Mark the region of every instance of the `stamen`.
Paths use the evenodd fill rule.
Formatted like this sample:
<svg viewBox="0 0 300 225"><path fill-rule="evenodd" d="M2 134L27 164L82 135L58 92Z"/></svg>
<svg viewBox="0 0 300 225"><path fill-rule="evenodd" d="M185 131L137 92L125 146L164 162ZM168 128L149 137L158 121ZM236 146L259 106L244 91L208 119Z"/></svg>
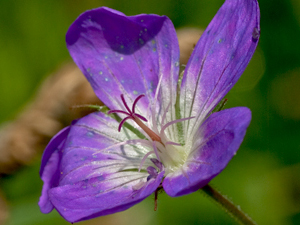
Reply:
<svg viewBox="0 0 300 225"><path fill-rule="evenodd" d="M194 118L196 117L189 117L185 118L174 120L170 122L169 122L163 126L160 132L160 135L162 135L165 129L171 125L175 124L176 123L182 122L186 120L189 120Z"/></svg>
<svg viewBox="0 0 300 225"><path fill-rule="evenodd" d="M155 141L153 141L152 145L155 153L158 160L160 161L160 158L158 154L158 150L156 146Z"/></svg>
<svg viewBox="0 0 300 225"><path fill-rule="evenodd" d="M155 151L151 151L146 154L145 155L142 159L140 164L139 167L138 171L139 173L145 161L148 157L149 155L154 154L155 154Z"/></svg>
<svg viewBox="0 0 300 225"><path fill-rule="evenodd" d="M154 178L155 180L158 174L157 170L153 167L151 166L150 165L147 169L147 171L149 174L149 176L147 178L147 183L150 179Z"/></svg>
<svg viewBox="0 0 300 225"><path fill-rule="evenodd" d="M155 158L152 158L150 159L155 166L157 166L157 167L161 172L163 169L163 165L159 160Z"/></svg>
<svg viewBox="0 0 300 225"><path fill-rule="evenodd" d="M156 121L155 112L155 107L156 101L155 99L155 104L151 105L150 107L151 113L151 117L153 128L154 130L158 132L158 130L157 125L155 119Z"/></svg>
<svg viewBox="0 0 300 225"><path fill-rule="evenodd" d="M153 167L152 166L148 166L147 168L147 172L150 173L148 174L155 178L158 174L157 170Z"/></svg>
<svg viewBox="0 0 300 225"><path fill-rule="evenodd" d="M150 106L151 113L152 123L154 131L155 131L159 132L158 131L157 125L155 119L156 121L155 112L155 107L157 102L159 91L160 93L161 84L163 76L163 74L161 74L161 75L158 82L156 91L155 93L154 102L151 103L151 108Z"/></svg>
<svg viewBox="0 0 300 225"><path fill-rule="evenodd" d="M166 117L166 115L171 104L171 102L170 102L167 107L162 117L161 125L162 123L163 125Z"/></svg>

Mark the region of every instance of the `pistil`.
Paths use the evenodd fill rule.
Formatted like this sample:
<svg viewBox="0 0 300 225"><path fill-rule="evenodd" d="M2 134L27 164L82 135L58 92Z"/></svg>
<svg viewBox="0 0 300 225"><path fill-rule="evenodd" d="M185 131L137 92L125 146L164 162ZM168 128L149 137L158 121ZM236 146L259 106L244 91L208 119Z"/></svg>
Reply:
<svg viewBox="0 0 300 225"><path fill-rule="evenodd" d="M149 151L142 159L138 169L139 172L143 167L145 161L150 155L155 154L158 161L163 163L166 173L177 170L184 162L187 157L184 152L184 148L181 144L173 142L168 139L165 134L165 130L170 126L174 124L182 122L194 118L194 117L183 118L171 121L164 124L168 110L171 104L168 105L163 114L161 123L161 128L158 134L147 126L144 122L149 122L146 118L136 113L135 109L137 102L146 95L142 94L137 97L134 101L131 110L128 106L123 95L121 95L121 99L127 111L119 110L109 110L107 114L116 113L124 114L125 118L120 122L118 129L119 133L124 123L129 119L133 120L149 137L149 141L152 145L153 151ZM151 116L154 117L154 115ZM155 124L152 125L155 126Z"/></svg>
<svg viewBox="0 0 300 225"><path fill-rule="evenodd" d="M158 135L152 130L143 123L142 120L146 122L147 122L147 119L140 115L136 113L135 112L135 107L137 103L141 98L145 96L144 94L138 96L135 100L132 106L132 107L131 111L127 104L123 95L122 93L121 98L123 103L128 112L120 110L112 110L108 111L108 114L115 113L121 113L127 115L120 123L118 131L120 132L122 126L125 122L126 120L131 119L135 121L137 125L141 127L141 129L153 140L151 141L156 141L164 145L159 135Z"/></svg>
<svg viewBox="0 0 300 225"><path fill-rule="evenodd" d="M153 131L142 122L138 117L134 116L133 115L134 119L133 120L144 130L153 141L155 141L159 142L164 145L162 142L160 137Z"/></svg>

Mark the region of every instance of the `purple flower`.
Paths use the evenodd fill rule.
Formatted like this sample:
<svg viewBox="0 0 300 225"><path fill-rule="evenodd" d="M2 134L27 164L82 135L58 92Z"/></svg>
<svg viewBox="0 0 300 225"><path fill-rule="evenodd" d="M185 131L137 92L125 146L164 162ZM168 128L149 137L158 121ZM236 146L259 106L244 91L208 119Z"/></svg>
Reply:
<svg viewBox="0 0 300 225"><path fill-rule="evenodd" d="M68 221L73 222L84 220L125 210L141 201L162 186L165 192L172 197L188 194L201 188L222 171L239 148L251 119L251 111L246 107L237 107L213 113L211 112L237 81L254 53L260 33L258 4L256 0L227 0L210 23L195 48L182 77L179 76L179 49L175 30L171 21L166 16L148 15L127 16L117 11L103 7L83 13L70 27L66 36L67 46L71 55L92 86L96 94L109 109L108 113L96 112L80 119L61 131L50 141L43 155L40 174L44 184L39 204L42 212L48 213L54 208Z"/></svg>

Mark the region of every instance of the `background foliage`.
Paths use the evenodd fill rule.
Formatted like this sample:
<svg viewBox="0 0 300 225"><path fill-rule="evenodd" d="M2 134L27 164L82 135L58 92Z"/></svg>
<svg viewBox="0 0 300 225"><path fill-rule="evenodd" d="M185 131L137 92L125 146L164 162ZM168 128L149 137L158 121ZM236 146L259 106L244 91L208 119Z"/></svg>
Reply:
<svg viewBox="0 0 300 225"><path fill-rule="evenodd" d="M229 100L226 107L246 106L251 109L253 117L244 141L238 153L223 172L210 183L229 197L260 224L300 224L300 129L300 87L300 2L296 0L260 0L261 16L261 37L258 48L248 68L238 83L227 96ZM0 123L12 120L32 96L40 83L47 75L59 68L62 64L71 60L65 45L65 34L69 26L79 14L89 9L101 6L107 6L121 11L128 15L151 13L166 15L172 20L176 28L187 26L205 28L223 2L222 0L154 0L150 1L84 0L32 0L28 1L18 0L0 0ZM82 223L83 224L230 224L236 223L202 194L195 193L187 196L172 199L165 194L159 195L158 211L153 213L153 196L125 212ZM45 215L40 212L37 204L42 184L38 175L40 158L36 158L32 164L12 174L1 178L0 187L9 205L10 219L4 224L11 225L68 224L55 212Z"/></svg>

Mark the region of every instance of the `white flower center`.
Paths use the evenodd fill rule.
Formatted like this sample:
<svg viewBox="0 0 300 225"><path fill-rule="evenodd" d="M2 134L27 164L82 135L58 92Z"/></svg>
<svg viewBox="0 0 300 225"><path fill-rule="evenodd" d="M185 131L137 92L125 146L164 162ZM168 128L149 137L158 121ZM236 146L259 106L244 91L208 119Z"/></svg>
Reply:
<svg viewBox="0 0 300 225"><path fill-rule="evenodd" d="M136 113L135 112L135 107L139 99L140 99L145 95L141 95L136 98L134 102L131 111L125 100L123 95L121 95L122 101L127 111L117 110L110 110L107 114L115 113L119 113L127 115L120 123L118 130L120 131L122 126L126 120L130 119L134 121L147 135L152 145L153 151L148 152L144 157L140 164L139 169L140 171L145 161L151 154L155 154L157 159L164 165L165 171L165 175L175 171L183 165L187 158L187 152L185 149L185 147L178 143L173 142L169 140L165 133L166 128L176 123L177 123L194 118L195 117L191 117L175 120L164 124L167 112L170 104L166 109L162 117L161 125L161 129L159 132L155 132L143 123L142 120L146 122L148 121L146 118ZM149 142L145 144L149 146ZM156 125L151 127L157 127Z"/></svg>

